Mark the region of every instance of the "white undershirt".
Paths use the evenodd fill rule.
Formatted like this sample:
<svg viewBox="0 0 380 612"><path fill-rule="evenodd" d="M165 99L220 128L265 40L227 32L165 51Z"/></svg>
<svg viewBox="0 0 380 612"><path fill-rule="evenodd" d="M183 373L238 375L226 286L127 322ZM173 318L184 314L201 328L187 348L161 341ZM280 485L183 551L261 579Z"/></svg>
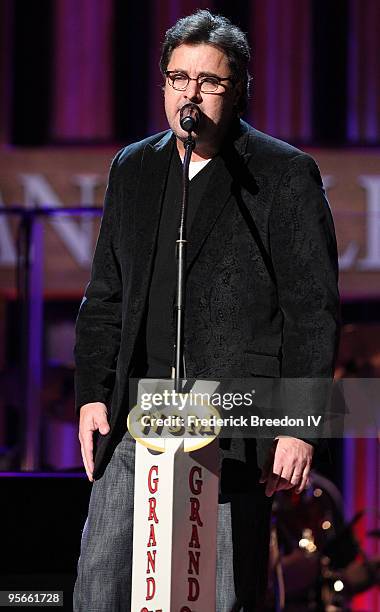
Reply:
<svg viewBox="0 0 380 612"><path fill-rule="evenodd" d="M198 161L190 161L189 170L189 181L208 164L211 160L211 158L209 159Z"/></svg>

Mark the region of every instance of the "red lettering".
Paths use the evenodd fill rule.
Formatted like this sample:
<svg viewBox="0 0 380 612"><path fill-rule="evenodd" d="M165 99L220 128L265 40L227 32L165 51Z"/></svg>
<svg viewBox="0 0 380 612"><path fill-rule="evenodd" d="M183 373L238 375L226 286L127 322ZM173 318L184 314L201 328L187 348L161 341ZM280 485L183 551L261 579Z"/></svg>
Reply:
<svg viewBox="0 0 380 612"><path fill-rule="evenodd" d="M203 524L200 518L199 514L200 502L198 498L190 498L191 510L189 519L194 522L196 522L199 527L203 526Z"/></svg>
<svg viewBox="0 0 380 612"><path fill-rule="evenodd" d="M198 528L197 526L202 527L203 523L200 517L200 501L199 497L190 497L190 513L189 520L192 521L192 530L189 544L189 548L195 548L200 549L200 544ZM197 496L201 495L203 482L202 477L202 468L199 466L193 466L189 473L189 486L192 494ZM200 561L200 551L196 551L188 550L188 574L194 574L199 575ZM188 577L188 601L196 601L199 597L200 588L198 580L193 577ZM191 612L186 606L180 612Z"/></svg>
<svg viewBox="0 0 380 612"><path fill-rule="evenodd" d="M195 495L199 495L200 494L202 490L202 486L203 482L201 478L202 474L202 470L201 467L200 467L195 466L191 468L189 475L189 484L191 492ZM197 473L200 479L194 480L194 474Z"/></svg>
<svg viewBox="0 0 380 612"><path fill-rule="evenodd" d="M148 499L149 505L149 511L148 520L154 520L155 524L159 522L156 514L156 509L157 499L153 497L152 497Z"/></svg>
<svg viewBox="0 0 380 612"><path fill-rule="evenodd" d="M190 550L188 551L189 555L189 560L188 573L193 575L194 571L198 576L199 574L199 565L200 551L196 551L196 552Z"/></svg>
<svg viewBox="0 0 380 612"><path fill-rule="evenodd" d="M156 465L151 466L151 467L149 471L148 478L148 484L149 492L152 494L156 493L158 489L158 484L159 480L158 475L158 466ZM157 477L156 478L152 478L153 471L155 473Z"/></svg>
<svg viewBox="0 0 380 612"><path fill-rule="evenodd" d="M200 548L200 545L198 531L197 526L193 524L192 527L192 531L191 538L189 544L189 548Z"/></svg>
<svg viewBox="0 0 380 612"><path fill-rule="evenodd" d="M148 542L147 547L151 547L156 546L156 542L154 526L152 523L150 526L150 533Z"/></svg>
<svg viewBox="0 0 380 612"><path fill-rule="evenodd" d="M148 498L149 507L148 520L154 522L150 525L149 540L148 538L147 548L156 547L155 524L159 524L159 522L156 512L157 499L153 497ZM158 475L158 465L152 465L148 474L148 489L151 494L157 493L159 480ZM155 597L156 587L155 578L150 576L151 577L146 578L146 601L151 600ZM147 565L146 574L155 573L156 567L156 550L151 551L147 550ZM140 612L154 612L148 610L146 607Z"/></svg>
<svg viewBox="0 0 380 612"><path fill-rule="evenodd" d="M155 579L152 577L150 577L146 579L146 585L147 589L146 600L150 600L154 597L156 588L155 583Z"/></svg>
<svg viewBox="0 0 380 612"><path fill-rule="evenodd" d="M150 567L152 570L152 572L155 572L156 556L156 550L152 551L147 551L147 569L146 573L149 574L150 572Z"/></svg>
<svg viewBox="0 0 380 612"><path fill-rule="evenodd" d="M188 601L196 601L199 597L199 593L200 589L199 588L199 584L196 578L193 578L189 577L188 580L188 584L189 588L188 593Z"/></svg>

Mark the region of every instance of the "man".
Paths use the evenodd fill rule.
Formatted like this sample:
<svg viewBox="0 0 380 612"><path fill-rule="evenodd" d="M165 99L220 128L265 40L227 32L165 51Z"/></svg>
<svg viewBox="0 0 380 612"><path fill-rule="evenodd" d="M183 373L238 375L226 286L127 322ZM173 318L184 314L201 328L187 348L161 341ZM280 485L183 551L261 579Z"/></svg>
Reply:
<svg viewBox="0 0 380 612"><path fill-rule="evenodd" d="M93 484L88 517L83 534L74 599L76 612L129 610L132 537L134 446L126 431L130 377L169 377L173 352L173 299L175 284L174 246L177 234L181 188L181 162L186 134L179 125L180 109L188 102L196 104L200 111L200 123L195 135L196 146L192 156L188 227L187 298L185 328L185 359L188 376L213 379L255 376L286 377L331 377L337 337L337 253L332 220L316 164L306 153L257 131L239 119L247 101L249 48L244 34L226 19L202 10L177 22L165 35L160 66L165 79L164 91L165 109L170 130L126 147L116 155L111 167L102 224L94 258L92 273L77 321L76 370L77 408L80 412L79 436L86 473ZM260 610L265 593L271 497L276 490L293 487L298 493L305 488L313 453L313 445L299 438L275 436L276 440L247 442L242 449L233 440L224 450L218 520L217 611ZM98 436L94 462L94 435Z"/></svg>

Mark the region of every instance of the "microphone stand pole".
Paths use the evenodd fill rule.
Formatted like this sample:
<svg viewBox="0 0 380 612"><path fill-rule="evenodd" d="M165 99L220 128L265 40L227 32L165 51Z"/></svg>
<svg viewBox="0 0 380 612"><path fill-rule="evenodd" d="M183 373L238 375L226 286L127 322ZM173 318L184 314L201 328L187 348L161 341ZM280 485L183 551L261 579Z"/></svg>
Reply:
<svg viewBox="0 0 380 612"><path fill-rule="evenodd" d="M185 144L185 152L182 177L183 186L180 225L178 230L177 249L177 273L176 296L176 333L175 356L174 379L174 387L176 394L182 391L181 379L183 376L183 350L184 322L185 308L186 286L186 256L187 250L186 227L186 217L188 204L189 186L189 168L192 152L195 146L195 142L190 132Z"/></svg>

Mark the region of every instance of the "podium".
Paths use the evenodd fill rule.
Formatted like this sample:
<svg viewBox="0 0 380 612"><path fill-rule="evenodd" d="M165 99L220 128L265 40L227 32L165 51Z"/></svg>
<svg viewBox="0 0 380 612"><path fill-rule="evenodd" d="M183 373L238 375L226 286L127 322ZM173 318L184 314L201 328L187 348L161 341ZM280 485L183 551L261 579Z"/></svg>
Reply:
<svg viewBox="0 0 380 612"><path fill-rule="evenodd" d="M137 423L141 423L141 414L134 422L129 421L129 430L136 439L133 550L132 590L132 611L137 612L208 612L215 610L216 572L216 540L219 480L219 444L214 435L205 440L193 433L178 436L170 435L170 428L145 431L145 436L138 438ZM170 388L173 382L168 380L139 382L137 408L141 407L141 398L147 388L156 393ZM212 393L219 384L213 382L198 381L191 390ZM194 415L199 410L204 413L204 405L192 406L184 409L183 421L190 412ZM144 421L156 414L157 410L152 410ZM165 409L165 414L172 413L172 406Z"/></svg>

